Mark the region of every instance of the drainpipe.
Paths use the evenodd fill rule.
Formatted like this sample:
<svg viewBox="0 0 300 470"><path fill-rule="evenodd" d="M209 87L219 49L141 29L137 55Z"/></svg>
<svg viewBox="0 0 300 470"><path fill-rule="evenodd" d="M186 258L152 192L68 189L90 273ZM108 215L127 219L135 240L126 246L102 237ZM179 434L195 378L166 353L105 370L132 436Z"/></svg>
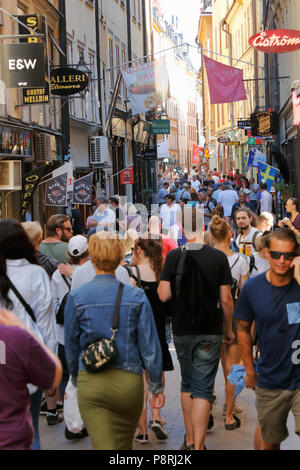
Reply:
<svg viewBox="0 0 300 470"><path fill-rule="evenodd" d="M99 135L103 135L103 128L102 111L103 113L102 104L102 98L101 79L102 75L101 70L101 58L100 39L99 16L99 0L95 0L95 21L96 43L96 59L98 83L98 103L99 121L101 128L99 134Z"/></svg>
<svg viewBox="0 0 300 470"><path fill-rule="evenodd" d="M231 34L229 31L229 27L224 18L221 23L222 25L222 30L226 33L228 37L229 53L229 64L232 68L232 41ZM233 115L233 103L230 103L230 112L231 130L233 131L234 126ZM229 146L227 152L228 152L227 157L229 156ZM228 160L229 162L229 157Z"/></svg>

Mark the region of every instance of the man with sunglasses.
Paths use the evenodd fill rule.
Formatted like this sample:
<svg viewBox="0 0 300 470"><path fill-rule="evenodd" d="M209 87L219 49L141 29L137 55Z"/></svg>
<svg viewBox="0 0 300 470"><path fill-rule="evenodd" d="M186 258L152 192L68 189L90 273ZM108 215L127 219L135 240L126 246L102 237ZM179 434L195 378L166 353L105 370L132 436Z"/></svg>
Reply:
<svg viewBox="0 0 300 470"><path fill-rule="evenodd" d="M292 231L285 229L280 229L270 234L266 242L266 253L270 266L270 270L248 281L241 292L234 316L237 321L238 335L238 340L246 373L246 386L256 391L256 404L262 439L260 443L256 442L256 447L260 446L260 450L279 450L281 442L289 436L286 424L289 411L293 412L295 420L295 432L300 436L300 316L299 259L297 258L298 246L296 238ZM252 351L251 326L255 320L256 329L260 354L258 365L258 375L254 366Z"/></svg>
<svg viewBox="0 0 300 470"><path fill-rule="evenodd" d="M41 243L40 248L40 252L45 255L55 259L60 263L64 264L67 262L66 258L67 254L68 242L73 236L73 232L70 220L66 215L62 214L57 214L50 217L47 222L46 226L47 234L47 238Z"/></svg>

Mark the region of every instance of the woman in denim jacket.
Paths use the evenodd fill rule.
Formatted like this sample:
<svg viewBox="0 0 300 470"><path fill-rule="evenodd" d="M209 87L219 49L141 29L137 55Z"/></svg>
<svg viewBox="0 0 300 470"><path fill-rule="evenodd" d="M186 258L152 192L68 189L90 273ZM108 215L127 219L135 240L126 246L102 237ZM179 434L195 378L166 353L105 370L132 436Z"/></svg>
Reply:
<svg viewBox="0 0 300 470"><path fill-rule="evenodd" d="M81 353L92 343L104 337L111 338L114 309L119 283L113 273L124 257L124 245L115 234L108 232L98 232L89 239L89 254L96 271L96 277L89 283L76 289L69 294L65 310L65 349L70 374L75 384L77 376L79 409L91 439L94 450L131 450L135 431L143 408L143 368L145 368L149 378L149 389L153 394L156 408L162 407L164 400L162 378L162 358L161 349L150 304L146 296L142 290L128 285L124 286L121 304L118 331L115 338L117 354L110 367L97 373L90 373L85 370L81 358Z"/></svg>

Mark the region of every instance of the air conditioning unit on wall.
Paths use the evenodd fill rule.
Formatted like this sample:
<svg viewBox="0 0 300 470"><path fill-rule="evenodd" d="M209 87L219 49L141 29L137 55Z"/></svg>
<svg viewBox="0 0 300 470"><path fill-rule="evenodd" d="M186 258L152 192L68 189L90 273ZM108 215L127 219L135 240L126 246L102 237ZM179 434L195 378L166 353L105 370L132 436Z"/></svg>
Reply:
<svg viewBox="0 0 300 470"><path fill-rule="evenodd" d="M0 160L0 190L4 191L15 190L22 190L22 161L4 160Z"/></svg>
<svg viewBox="0 0 300 470"><path fill-rule="evenodd" d="M89 142L89 148L90 164L95 165L103 164L109 162L108 147L108 138L103 136L93 136L95 137L90 137Z"/></svg>
<svg viewBox="0 0 300 470"><path fill-rule="evenodd" d="M34 137L34 148L35 158L36 162L41 163L48 161L51 161L50 144L50 135L41 133L42 134L35 134Z"/></svg>

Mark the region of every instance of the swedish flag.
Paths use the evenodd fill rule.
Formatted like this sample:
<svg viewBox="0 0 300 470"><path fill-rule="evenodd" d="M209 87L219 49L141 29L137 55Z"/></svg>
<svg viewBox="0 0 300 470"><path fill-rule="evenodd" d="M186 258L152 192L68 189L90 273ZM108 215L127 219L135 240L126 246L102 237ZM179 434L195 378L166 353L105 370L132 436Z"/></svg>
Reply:
<svg viewBox="0 0 300 470"><path fill-rule="evenodd" d="M267 190L270 191L273 184L274 184L275 180L276 177L279 172L280 171L276 168L259 161L258 164L258 174L259 182L265 181L263 182L267 183Z"/></svg>

